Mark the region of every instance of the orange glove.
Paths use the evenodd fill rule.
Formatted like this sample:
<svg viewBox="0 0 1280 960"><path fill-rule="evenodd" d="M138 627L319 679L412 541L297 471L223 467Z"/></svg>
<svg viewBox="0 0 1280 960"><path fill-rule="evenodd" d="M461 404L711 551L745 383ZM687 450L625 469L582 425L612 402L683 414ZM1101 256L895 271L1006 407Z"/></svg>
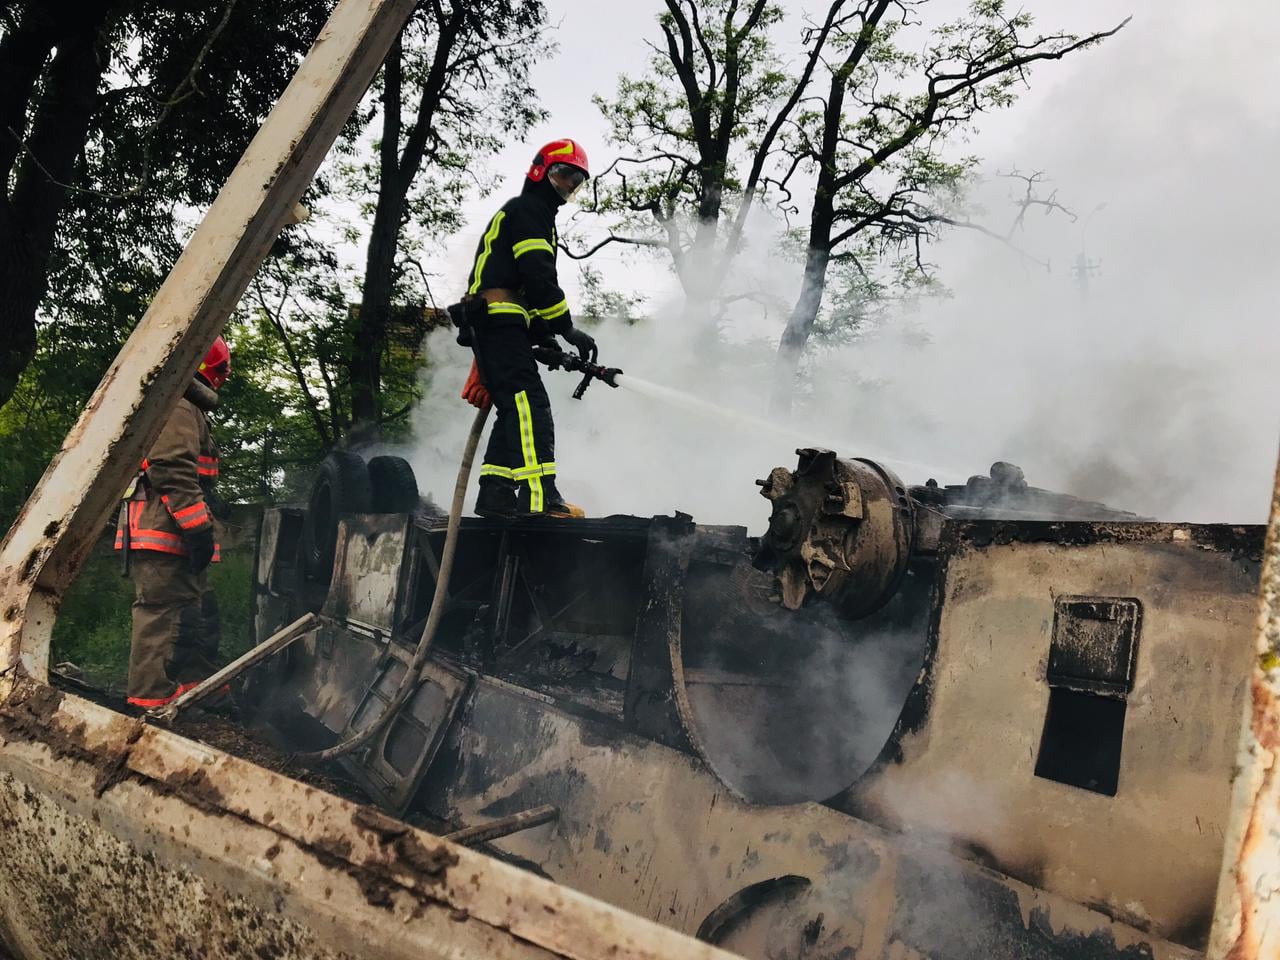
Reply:
<svg viewBox="0 0 1280 960"><path fill-rule="evenodd" d="M473 358L473 362L468 377L460 394L461 398L479 409L487 409L491 404L490 395L481 380L476 363Z"/></svg>

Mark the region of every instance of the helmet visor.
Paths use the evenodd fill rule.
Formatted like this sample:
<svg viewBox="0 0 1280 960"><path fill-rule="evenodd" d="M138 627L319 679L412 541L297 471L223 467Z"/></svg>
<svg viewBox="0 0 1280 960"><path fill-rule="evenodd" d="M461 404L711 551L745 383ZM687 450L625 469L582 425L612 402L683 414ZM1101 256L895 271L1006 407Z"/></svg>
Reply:
<svg viewBox="0 0 1280 960"><path fill-rule="evenodd" d="M548 176L552 184L563 199L567 201L572 199L576 195L588 178L586 172L575 166L564 163L554 163L548 169Z"/></svg>

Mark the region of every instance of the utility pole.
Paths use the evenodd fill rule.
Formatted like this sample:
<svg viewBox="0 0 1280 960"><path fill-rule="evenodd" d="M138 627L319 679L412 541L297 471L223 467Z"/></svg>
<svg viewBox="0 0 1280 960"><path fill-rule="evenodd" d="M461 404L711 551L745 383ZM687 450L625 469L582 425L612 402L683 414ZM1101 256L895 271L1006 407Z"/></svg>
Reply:
<svg viewBox="0 0 1280 960"><path fill-rule="evenodd" d="M1079 289L1082 300L1088 300L1090 289L1090 277L1095 274L1100 273L1101 262L1087 258L1086 253L1082 250L1077 256L1071 270L1073 279Z"/></svg>
<svg viewBox="0 0 1280 960"><path fill-rule="evenodd" d="M1081 241L1080 250L1071 269L1073 279L1080 292L1081 300L1087 301L1090 291L1090 277L1100 273L1101 265L1100 261L1089 259L1086 253L1086 240L1088 226L1094 215L1106 208L1106 201L1098 203L1089 213L1081 226Z"/></svg>

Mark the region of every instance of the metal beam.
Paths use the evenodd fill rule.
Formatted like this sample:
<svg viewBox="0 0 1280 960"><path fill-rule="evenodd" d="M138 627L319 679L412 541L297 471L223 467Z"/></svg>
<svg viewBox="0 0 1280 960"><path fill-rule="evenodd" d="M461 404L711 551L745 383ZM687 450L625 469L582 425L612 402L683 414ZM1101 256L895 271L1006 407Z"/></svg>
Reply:
<svg viewBox="0 0 1280 960"><path fill-rule="evenodd" d="M0 943L15 939L21 958L48 960L68 956L68 940L103 931L99 954L124 957L182 955L198 943L201 955L216 960L261 956L306 960L594 960L733 960L732 955L589 896L414 828L382 814L164 730L27 681L18 685L26 700L0 705L0 809L8 819L0 853Z"/></svg>
<svg viewBox="0 0 1280 960"><path fill-rule="evenodd" d="M318 622L316 614L306 613L196 685L165 706L148 711L148 716L161 722L171 724L181 711L206 699L253 667L272 657L315 628Z"/></svg>
<svg viewBox="0 0 1280 960"><path fill-rule="evenodd" d="M1278 467L1262 569L1258 629L1240 740L1240 748L1214 919L1207 960L1270 960L1280 955L1280 471Z"/></svg>
<svg viewBox="0 0 1280 960"><path fill-rule="evenodd" d="M0 547L0 672L20 660L25 670L40 679L47 675L49 641L61 598L73 581L135 469L189 381L198 361L231 313L415 6L415 0L341 0L289 85L240 160L130 338L112 364Z"/></svg>
<svg viewBox="0 0 1280 960"><path fill-rule="evenodd" d="M443 835L446 840L464 846L472 846L508 836L553 821L559 817L559 808L548 804L532 808L515 814L457 830Z"/></svg>

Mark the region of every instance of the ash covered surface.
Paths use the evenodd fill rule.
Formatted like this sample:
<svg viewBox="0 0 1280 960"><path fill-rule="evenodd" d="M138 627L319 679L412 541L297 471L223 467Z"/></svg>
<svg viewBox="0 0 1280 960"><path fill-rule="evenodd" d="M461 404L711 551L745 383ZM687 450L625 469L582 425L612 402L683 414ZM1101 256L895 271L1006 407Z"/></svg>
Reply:
<svg viewBox="0 0 1280 960"><path fill-rule="evenodd" d="M372 801L353 781L335 774L332 770L311 768L298 762L288 753L276 747L269 742L265 733L243 725L234 718L208 713L198 715L180 716L173 726L174 732L248 761L266 769L357 803L365 804Z"/></svg>
<svg viewBox="0 0 1280 960"><path fill-rule="evenodd" d="M331 769L314 769L298 762L290 754L271 743L266 731L247 726L235 718L193 708L177 718L172 729L180 735L203 743L261 767L351 801L363 804L370 802L370 798L351 780L341 776ZM51 670L50 683L54 688L83 697L124 715L139 716L140 712L124 705L120 696L76 681L69 681ZM0 943L0 960L6 959Z"/></svg>

